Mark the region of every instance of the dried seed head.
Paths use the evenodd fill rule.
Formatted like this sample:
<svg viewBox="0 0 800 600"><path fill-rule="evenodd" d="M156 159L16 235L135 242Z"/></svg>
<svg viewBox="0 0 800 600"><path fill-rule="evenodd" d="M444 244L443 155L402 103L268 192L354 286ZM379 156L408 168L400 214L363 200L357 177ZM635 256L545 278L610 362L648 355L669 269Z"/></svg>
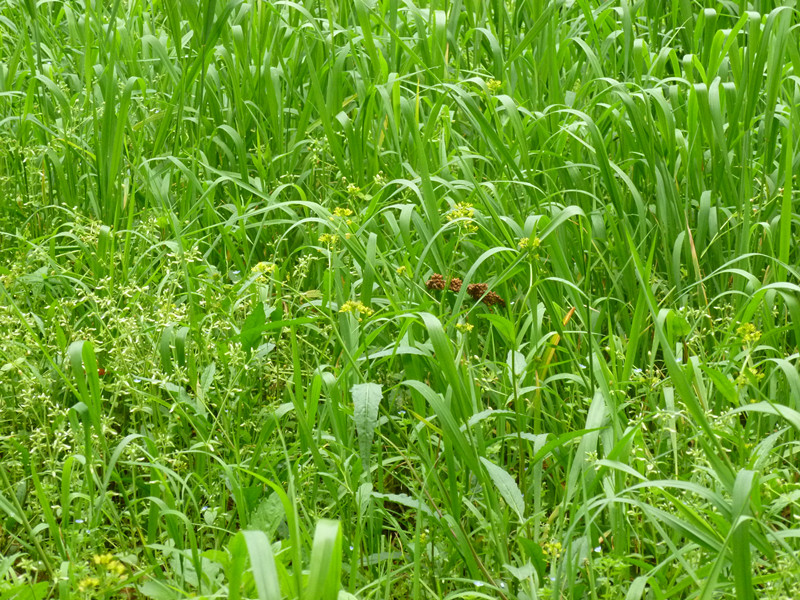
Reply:
<svg viewBox="0 0 800 600"><path fill-rule="evenodd" d="M426 283L427 288L430 290L445 290L445 281L442 275L435 272L429 279Z"/></svg>
<svg viewBox="0 0 800 600"><path fill-rule="evenodd" d="M450 291L457 293L461 290L462 285L463 281L459 278L455 277L449 281L449 287Z"/></svg>
<svg viewBox="0 0 800 600"><path fill-rule="evenodd" d="M483 298L483 302L488 306L492 306L493 305L498 304L502 307L505 307L506 303L501 297L494 292L490 292Z"/></svg>
<svg viewBox="0 0 800 600"><path fill-rule="evenodd" d="M484 283L477 283L468 285L467 290L468 294L475 300L480 300L483 295L488 291L488 285Z"/></svg>

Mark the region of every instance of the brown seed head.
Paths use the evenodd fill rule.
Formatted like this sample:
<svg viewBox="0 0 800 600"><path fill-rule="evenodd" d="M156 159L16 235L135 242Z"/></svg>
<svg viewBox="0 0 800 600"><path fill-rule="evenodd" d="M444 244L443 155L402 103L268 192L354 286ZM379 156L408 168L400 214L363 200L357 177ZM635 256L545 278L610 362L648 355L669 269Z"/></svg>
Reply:
<svg viewBox="0 0 800 600"><path fill-rule="evenodd" d="M494 292L490 292L483 298L483 302L488 306L491 306L497 304L501 306L501 307L505 307L506 303L501 297Z"/></svg>
<svg viewBox="0 0 800 600"><path fill-rule="evenodd" d="M484 283L477 283L468 285L467 290L468 294L475 300L480 300L483 295L488 291L488 285Z"/></svg>
<svg viewBox="0 0 800 600"><path fill-rule="evenodd" d="M429 279L426 283L427 288L430 290L441 290L445 289L445 281L442 275L435 272Z"/></svg>
<svg viewBox="0 0 800 600"><path fill-rule="evenodd" d="M449 287L450 291L457 293L461 290L462 285L463 281L459 278L455 277L449 281Z"/></svg>

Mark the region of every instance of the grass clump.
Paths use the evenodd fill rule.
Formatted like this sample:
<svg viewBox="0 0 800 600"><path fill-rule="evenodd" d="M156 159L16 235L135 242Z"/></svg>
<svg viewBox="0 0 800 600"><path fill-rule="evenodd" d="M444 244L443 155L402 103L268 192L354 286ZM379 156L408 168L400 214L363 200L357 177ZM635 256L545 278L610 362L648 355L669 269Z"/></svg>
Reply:
<svg viewBox="0 0 800 600"><path fill-rule="evenodd" d="M251 0L64 2L7 2L0 6L0 557L0 600L23 598L362 598L627 598L792 598L798 595L800 285L798 267L798 14L793 2L414 2L346 0L294 3Z"/></svg>

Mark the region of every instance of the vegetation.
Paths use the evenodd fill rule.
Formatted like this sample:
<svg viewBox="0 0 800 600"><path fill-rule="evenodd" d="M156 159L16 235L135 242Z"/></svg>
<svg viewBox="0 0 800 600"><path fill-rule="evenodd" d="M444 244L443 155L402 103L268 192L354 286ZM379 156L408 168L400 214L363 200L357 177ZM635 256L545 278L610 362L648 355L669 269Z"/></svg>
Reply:
<svg viewBox="0 0 800 600"><path fill-rule="evenodd" d="M82 598L531 599L797 598L800 593L800 286L800 192L800 21L794 0L228 0L5 0L0 12L0 599Z"/></svg>

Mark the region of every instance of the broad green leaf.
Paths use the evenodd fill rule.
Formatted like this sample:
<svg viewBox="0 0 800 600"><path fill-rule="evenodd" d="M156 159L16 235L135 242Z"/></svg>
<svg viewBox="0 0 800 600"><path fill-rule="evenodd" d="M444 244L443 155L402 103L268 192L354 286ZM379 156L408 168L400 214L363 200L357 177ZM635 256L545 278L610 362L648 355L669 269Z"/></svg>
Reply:
<svg viewBox="0 0 800 600"><path fill-rule="evenodd" d="M525 503L524 498L516 482L510 474L504 469L483 457L480 457L481 462L488 472L489 476L506 503L518 517L521 524L525 519Z"/></svg>
<svg viewBox="0 0 800 600"><path fill-rule="evenodd" d="M369 474L371 449L378 420L379 408L382 396L382 386L374 383L355 384L351 389L354 407L354 419L358 436L359 448L364 472Z"/></svg>

